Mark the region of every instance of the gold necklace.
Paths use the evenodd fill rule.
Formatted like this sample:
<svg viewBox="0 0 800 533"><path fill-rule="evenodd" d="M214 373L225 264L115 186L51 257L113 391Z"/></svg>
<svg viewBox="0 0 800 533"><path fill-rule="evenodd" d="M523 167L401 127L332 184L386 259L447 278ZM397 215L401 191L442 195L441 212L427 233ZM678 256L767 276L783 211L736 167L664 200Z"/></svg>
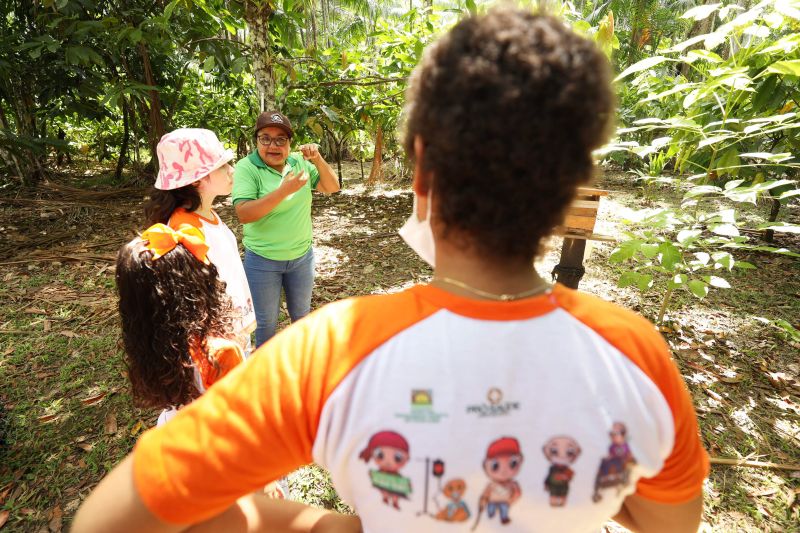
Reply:
<svg viewBox="0 0 800 533"><path fill-rule="evenodd" d="M433 281L438 281L452 285L466 290L483 297L490 299L501 301L511 301L524 298L548 291L551 286L545 282L544 285L529 290L511 294L498 294L485 291L472 287L463 282L451 278L440 276L434 276Z"/></svg>

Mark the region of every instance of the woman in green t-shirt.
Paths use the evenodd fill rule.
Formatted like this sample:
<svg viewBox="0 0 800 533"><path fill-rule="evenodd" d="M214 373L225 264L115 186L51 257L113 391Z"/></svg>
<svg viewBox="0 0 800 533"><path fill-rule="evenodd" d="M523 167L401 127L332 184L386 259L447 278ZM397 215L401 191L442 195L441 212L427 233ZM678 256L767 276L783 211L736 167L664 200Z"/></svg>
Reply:
<svg viewBox="0 0 800 533"><path fill-rule="evenodd" d="M275 110L259 115L254 130L257 147L249 156L239 161L235 168L232 198L238 218L244 226L245 270L252 295L256 316L256 347L275 335L279 312L281 291L285 292L288 311L293 322L309 313L314 274L314 258L312 246L311 191L315 190L328 194L339 191L338 177L322 156L315 144L300 145L299 152L291 153L292 125L288 118Z"/></svg>

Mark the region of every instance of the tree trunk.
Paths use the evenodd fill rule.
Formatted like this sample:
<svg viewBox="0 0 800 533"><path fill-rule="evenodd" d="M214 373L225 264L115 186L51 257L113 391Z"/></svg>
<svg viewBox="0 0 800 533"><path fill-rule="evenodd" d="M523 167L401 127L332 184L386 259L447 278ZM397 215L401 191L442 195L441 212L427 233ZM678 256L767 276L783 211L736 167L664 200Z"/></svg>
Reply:
<svg viewBox="0 0 800 533"><path fill-rule="evenodd" d="M382 179L382 162L383 140L383 133L382 126L378 124L375 135L375 146L371 171L366 183L369 186L373 186Z"/></svg>
<svg viewBox="0 0 800 533"><path fill-rule="evenodd" d="M119 156L115 172L115 179L119 182L126 161L130 137L127 100L123 96L122 101L123 125L124 128L123 139L120 149Z"/></svg>
<svg viewBox="0 0 800 533"><path fill-rule="evenodd" d="M148 90L149 98L149 108L148 112L149 126L149 139L151 151L151 159L155 160L157 152L157 145L161 138L165 133L165 127L161 111L161 103L158 90L154 89ZM140 42L139 47L140 54L143 62L143 68L145 79L145 83L150 86L156 86L156 82L153 73L148 51L144 43Z"/></svg>
<svg viewBox="0 0 800 533"><path fill-rule="evenodd" d="M245 19L251 32L251 48L253 55L253 72L259 97L260 113L269 109L274 109L276 101L275 94L275 84L272 53L270 48L269 21L274 12L271 2L267 0L245 0Z"/></svg>
<svg viewBox="0 0 800 533"><path fill-rule="evenodd" d="M710 16L702 20L694 22L685 40L701 35L709 33L713 30L713 24L715 15L710 15ZM680 63L680 74L689 80L689 73L691 69L690 65L687 63ZM683 51L684 56L689 50L697 49L703 46L702 42L692 45ZM704 0L703 5L708 4L710 0Z"/></svg>

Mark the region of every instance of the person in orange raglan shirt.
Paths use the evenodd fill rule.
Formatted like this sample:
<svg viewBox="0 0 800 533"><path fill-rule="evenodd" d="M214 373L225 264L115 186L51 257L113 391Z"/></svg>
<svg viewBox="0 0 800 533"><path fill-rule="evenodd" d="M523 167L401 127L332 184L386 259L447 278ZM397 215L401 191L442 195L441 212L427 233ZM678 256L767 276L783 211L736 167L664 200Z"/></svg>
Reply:
<svg viewBox="0 0 800 533"><path fill-rule="evenodd" d="M145 215L148 224L164 223L175 229L185 223L201 229L209 247L208 258L215 266L233 303L234 322L236 338L242 347L246 358L251 350L250 334L256 329L256 319L251 296L235 235L212 208L215 198L227 196L231 193L233 169L230 164L235 155L221 143L214 132L199 128L180 128L166 134L160 140L157 147L159 170L149 202L145 206Z"/></svg>
<svg viewBox="0 0 800 533"><path fill-rule="evenodd" d="M541 244L559 224L578 187L593 178L592 151L606 142L615 108L608 62L600 50L554 18L507 7L463 19L426 51L408 84L404 144L413 165L414 208L400 235L434 270L433 281L393 294L354 298L325 306L277 335L165 426L143 434L133 452L90 495L76 517L73 531L181 531L194 524L203 531L276 531L305 515L304 525L381 532L442 531L436 510L427 506L446 474L461 481L458 499L476 512L466 520L446 526L454 531L596 532L611 518L638 532L696 532L702 512L702 488L710 464L701 442L691 398L661 336L647 320L621 307L543 280L532 266ZM338 494L355 508L360 521L336 514L317 519L298 509L244 494L312 459L329 470Z"/></svg>

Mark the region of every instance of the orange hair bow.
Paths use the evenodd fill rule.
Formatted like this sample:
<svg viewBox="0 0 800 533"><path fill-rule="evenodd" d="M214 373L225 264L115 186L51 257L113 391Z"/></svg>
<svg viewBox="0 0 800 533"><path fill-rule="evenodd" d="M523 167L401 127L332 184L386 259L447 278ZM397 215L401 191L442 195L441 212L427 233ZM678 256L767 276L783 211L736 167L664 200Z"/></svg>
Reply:
<svg viewBox="0 0 800 533"><path fill-rule="evenodd" d="M210 264L207 256L208 246L205 242L205 237L201 230L189 224L181 224L177 230L174 230L165 224L159 223L153 225L141 234L141 238L145 243L145 247L153 253L153 261L174 249L177 244L181 244L194 255L197 259L206 264Z"/></svg>

